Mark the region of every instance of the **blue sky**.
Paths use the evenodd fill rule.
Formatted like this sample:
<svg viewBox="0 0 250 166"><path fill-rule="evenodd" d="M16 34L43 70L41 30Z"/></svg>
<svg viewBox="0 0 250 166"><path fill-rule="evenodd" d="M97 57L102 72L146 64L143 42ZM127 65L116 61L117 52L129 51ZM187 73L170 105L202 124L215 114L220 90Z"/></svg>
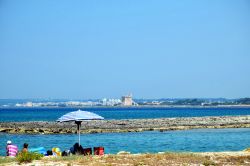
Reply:
<svg viewBox="0 0 250 166"><path fill-rule="evenodd" d="M38 1L28 0L0 0L0 98L68 98L81 99L111 97L118 97L131 92L137 98L222 97L231 98L246 97L250 95L250 2L246 0L183 0L175 1L157 0L97 1L93 0L85 1L77 0L71 1L67 0L42 0Z"/></svg>

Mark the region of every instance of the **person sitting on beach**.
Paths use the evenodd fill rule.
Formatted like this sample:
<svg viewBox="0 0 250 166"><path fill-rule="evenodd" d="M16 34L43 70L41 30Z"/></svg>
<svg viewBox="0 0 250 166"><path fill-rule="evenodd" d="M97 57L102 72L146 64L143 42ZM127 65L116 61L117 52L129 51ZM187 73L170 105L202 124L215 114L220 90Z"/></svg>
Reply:
<svg viewBox="0 0 250 166"><path fill-rule="evenodd" d="M29 144L25 143L24 142L22 152L28 152L28 145Z"/></svg>
<svg viewBox="0 0 250 166"><path fill-rule="evenodd" d="M81 145L78 144L80 143L75 143L73 147L70 148L70 152L73 154L83 154L83 149Z"/></svg>
<svg viewBox="0 0 250 166"><path fill-rule="evenodd" d="M18 151L18 147L15 145L13 145L11 141L7 141L6 151L6 155L11 157L15 157L17 155Z"/></svg>

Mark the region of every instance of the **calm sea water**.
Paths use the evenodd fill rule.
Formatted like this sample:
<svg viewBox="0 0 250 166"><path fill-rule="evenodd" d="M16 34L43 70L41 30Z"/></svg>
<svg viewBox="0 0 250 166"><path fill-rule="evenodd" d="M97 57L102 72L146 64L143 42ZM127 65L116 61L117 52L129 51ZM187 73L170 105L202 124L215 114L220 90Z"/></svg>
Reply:
<svg viewBox="0 0 250 166"><path fill-rule="evenodd" d="M81 134L81 143L84 147L105 146L105 153L116 153L123 150L132 152L133 153L159 152L162 151L191 151L195 152L216 151L238 151L250 147L250 131L249 127L244 129L200 129L180 131L155 132L127 133L109 133L87 134ZM10 134L0 133L0 156L5 154L5 144L7 140L11 140L21 148L23 143L26 142L28 143L30 148L35 147L45 147L47 151L53 147L58 147L62 150L68 150L78 138L76 134L44 135Z"/></svg>
<svg viewBox="0 0 250 166"><path fill-rule="evenodd" d="M155 118L179 117L190 117L213 116L223 116L227 115L231 116L240 115L250 115L250 108L118 108L112 107L114 108L81 108L84 110L90 111L98 114L102 116L106 119L132 119ZM79 108L0 108L0 121L30 121L55 121L61 116L71 111L75 111Z"/></svg>
<svg viewBox="0 0 250 166"><path fill-rule="evenodd" d="M85 147L104 146L106 153L116 153L122 150L129 151L133 153L158 152L161 151L193 151L197 152L208 151L235 151L244 149L250 146L250 129L204 129L200 130L175 131L161 132L151 132L129 133L110 133L88 134L81 134L82 145ZM98 114L102 116L106 119L131 119L154 118L181 117L221 116L250 115L250 108L83 108L82 110L90 111ZM22 144L25 142L29 143L30 147L45 147L47 150L53 147L59 147L63 150L69 149L78 138L76 134L45 135L33 134L35 135L19 134L12 134L0 133L0 155L5 155L5 144L7 140L11 140L21 148ZM0 108L0 122L9 121L9 122L24 121L54 121L63 115L71 111L75 111L79 108Z"/></svg>

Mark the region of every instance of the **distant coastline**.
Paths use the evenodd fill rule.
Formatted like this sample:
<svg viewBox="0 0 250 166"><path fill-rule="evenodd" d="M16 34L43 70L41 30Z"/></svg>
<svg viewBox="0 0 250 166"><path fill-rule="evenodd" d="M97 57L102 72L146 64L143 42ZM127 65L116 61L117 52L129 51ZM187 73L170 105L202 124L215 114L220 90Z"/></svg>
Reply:
<svg viewBox="0 0 250 166"><path fill-rule="evenodd" d="M2 109L15 108L19 109L26 108L24 109L35 108L84 108L82 109L87 108L133 108L131 109L136 108L250 108L250 105L222 105L212 106L208 106L192 105L194 106L188 105L139 105L137 106L69 106L65 107L55 106L51 106L33 107L24 107L8 106L9 107L4 106L0 106L0 110L2 107Z"/></svg>
<svg viewBox="0 0 250 166"><path fill-rule="evenodd" d="M122 96L122 99L109 99L105 98L101 99L77 100L70 100L48 99L0 99L0 108L6 108L10 107L21 108L27 108L32 107L39 108L43 107L48 108L57 107L55 108L67 107L71 108L98 107L132 107L130 108L137 107L135 108L142 107L167 107L171 108L186 107L194 108L196 107L200 108L205 107L211 108L222 107L250 107L250 98L229 99L221 98L203 98L169 99L133 99L132 96Z"/></svg>

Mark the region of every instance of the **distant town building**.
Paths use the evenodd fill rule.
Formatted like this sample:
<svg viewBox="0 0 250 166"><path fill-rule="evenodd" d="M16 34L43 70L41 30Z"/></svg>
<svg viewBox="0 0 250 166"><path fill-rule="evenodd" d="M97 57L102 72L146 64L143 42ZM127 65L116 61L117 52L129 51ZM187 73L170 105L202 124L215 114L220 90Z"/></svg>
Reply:
<svg viewBox="0 0 250 166"><path fill-rule="evenodd" d="M106 106L116 106L121 104L121 100L119 99L107 99L105 98L101 100L101 105Z"/></svg>
<svg viewBox="0 0 250 166"><path fill-rule="evenodd" d="M28 102L24 105L27 107L32 107L33 105L33 103L32 102Z"/></svg>
<svg viewBox="0 0 250 166"><path fill-rule="evenodd" d="M122 96L122 105L125 106L132 106L133 102L132 97L132 95L127 95L129 96Z"/></svg>

